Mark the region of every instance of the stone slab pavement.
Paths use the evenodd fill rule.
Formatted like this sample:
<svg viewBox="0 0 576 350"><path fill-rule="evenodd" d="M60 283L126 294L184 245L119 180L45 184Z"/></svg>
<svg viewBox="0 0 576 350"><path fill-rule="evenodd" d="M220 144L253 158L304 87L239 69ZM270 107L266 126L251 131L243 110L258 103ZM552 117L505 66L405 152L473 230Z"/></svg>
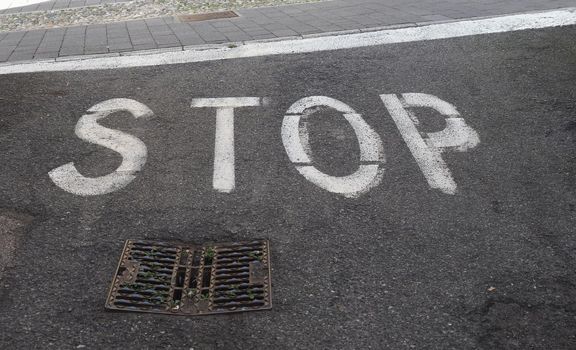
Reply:
<svg viewBox="0 0 576 350"><path fill-rule="evenodd" d="M315 35L321 33L354 30L363 30L392 25L412 25L421 23L500 15L522 12L554 9L575 6L574 0L368 0L337 0L315 3L237 10L239 17L198 22L184 23L175 17L170 17L42 30L0 33L0 63L55 58L70 56L102 54L117 54L133 51L168 48L178 50L194 45L218 44L299 36ZM86 1L107 1L103 0L81 0Z"/></svg>

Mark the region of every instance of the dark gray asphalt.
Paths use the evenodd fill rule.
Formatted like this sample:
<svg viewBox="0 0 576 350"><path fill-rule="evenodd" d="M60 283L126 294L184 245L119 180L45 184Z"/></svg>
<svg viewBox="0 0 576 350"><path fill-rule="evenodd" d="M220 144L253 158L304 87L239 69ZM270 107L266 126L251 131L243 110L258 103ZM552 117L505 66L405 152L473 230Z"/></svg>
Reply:
<svg viewBox="0 0 576 350"><path fill-rule="evenodd" d="M73 349L80 345L96 349L266 349L576 349L576 152L576 28L571 27L309 54L123 70L0 76L0 206L4 212L33 218L22 238L13 263L0 283L0 349ZM192 318L109 312L102 307L125 239L177 239L201 242L255 238L270 238L272 249L274 307L272 311ZM383 183L358 199L349 199L324 191L305 180L288 160L280 136L281 119L288 107L300 97L323 94L350 104L382 137L387 160ZM444 157L460 189L454 197L429 188L378 94L426 92L452 103L480 136L481 145L466 153L446 153ZM148 105L156 114L152 120L139 120L123 115L108 118L101 123L137 136L148 146L148 162L135 181L115 194L80 198L55 187L47 175L50 170L73 160L85 176L105 175L116 168L122 159L113 151L81 141L73 133L80 115L96 103L116 97L132 98ZM211 186L215 122L215 110L189 108L192 97L267 96L272 98L271 106L236 111L237 190L231 194L216 193ZM352 130L342 119L325 116L311 121L311 143L323 171L344 175L356 167L358 150ZM443 128L442 123L430 123L429 128Z"/></svg>

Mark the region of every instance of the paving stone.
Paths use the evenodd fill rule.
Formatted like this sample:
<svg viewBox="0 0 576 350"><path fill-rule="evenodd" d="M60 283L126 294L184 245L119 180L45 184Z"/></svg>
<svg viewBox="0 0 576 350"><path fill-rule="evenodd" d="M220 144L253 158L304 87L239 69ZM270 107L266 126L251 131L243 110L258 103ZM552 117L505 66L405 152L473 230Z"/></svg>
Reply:
<svg viewBox="0 0 576 350"><path fill-rule="evenodd" d="M306 25L301 25L294 27L290 27L290 29L291 29L298 33L302 35L317 33L321 33L323 31L320 29L312 26Z"/></svg>
<svg viewBox="0 0 576 350"><path fill-rule="evenodd" d="M181 44L185 46L186 45L199 45L207 43L199 36L189 36L187 37L178 37Z"/></svg>
<svg viewBox="0 0 576 350"><path fill-rule="evenodd" d="M191 31L191 28L189 24L185 23L171 23L167 26L174 32L187 32Z"/></svg>
<svg viewBox="0 0 576 350"><path fill-rule="evenodd" d="M243 32L235 32L231 33L225 34L226 38L230 41L232 42L239 41L252 40L252 36L249 35Z"/></svg>
<svg viewBox="0 0 576 350"><path fill-rule="evenodd" d="M256 30L244 30L244 32L251 36L255 36L268 34L271 33L267 30L263 29L258 29Z"/></svg>
<svg viewBox="0 0 576 350"><path fill-rule="evenodd" d="M62 41L62 46L84 46L85 40L84 42L84 37L71 37L69 38L64 38L63 43Z"/></svg>
<svg viewBox="0 0 576 350"><path fill-rule="evenodd" d="M138 45L155 44L154 38L151 36L144 36L140 37L131 37L131 43L134 45Z"/></svg>
<svg viewBox="0 0 576 350"><path fill-rule="evenodd" d="M48 52L37 52L35 53L33 58L36 59L41 59L54 58L58 57L59 52L57 51L52 51Z"/></svg>
<svg viewBox="0 0 576 350"><path fill-rule="evenodd" d="M281 29L279 30L271 30L270 32L278 37L289 36L294 36L299 34L295 31L290 29Z"/></svg>
<svg viewBox="0 0 576 350"><path fill-rule="evenodd" d="M430 15L426 15L422 16L423 20L426 21L438 21L451 20L452 18L447 16L441 15L434 14Z"/></svg>
<svg viewBox="0 0 576 350"><path fill-rule="evenodd" d="M265 33L267 34L254 35L252 36L252 40L261 40L266 39L277 38L277 36L271 33Z"/></svg>
<svg viewBox="0 0 576 350"><path fill-rule="evenodd" d="M235 25L239 28L243 30L250 29L259 29L263 28L258 24L254 22L242 22L240 23L235 23Z"/></svg>
<svg viewBox="0 0 576 350"><path fill-rule="evenodd" d="M236 25L234 24L230 21L226 20L221 20L223 21L214 21L210 24L214 27L217 28L222 28L229 27L236 28Z"/></svg>
<svg viewBox="0 0 576 350"><path fill-rule="evenodd" d="M88 47L88 46L84 48L84 54L95 54L108 53L108 48L105 44L104 46L92 46Z"/></svg>
<svg viewBox="0 0 576 350"><path fill-rule="evenodd" d="M197 31L199 35L202 39L208 43L223 42L227 40L225 36L224 35L220 33L215 31L209 32L210 31L205 32L201 31Z"/></svg>
<svg viewBox="0 0 576 350"><path fill-rule="evenodd" d="M24 52L14 51L10 56L8 60L9 61L14 61L29 60L33 58L34 57L34 53L32 52Z"/></svg>
<svg viewBox="0 0 576 350"><path fill-rule="evenodd" d="M133 49L136 50L144 50L155 49L159 47L155 44L157 43L151 42L153 43L137 44L139 45L134 44Z"/></svg>
<svg viewBox="0 0 576 350"><path fill-rule="evenodd" d="M116 46L110 46L109 44L108 48L109 52L116 52L133 51L134 49L134 47L130 45L131 46L124 46L120 45Z"/></svg>
<svg viewBox="0 0 576 350"><path fill-rule="evenodd" d="M25 32L14 32L12 33L8 33L0 43L1 44L12 44L16 45L21 41L25 34Z"/></svg>
<svg viewBox="0 0 576 350"><path fill-rule="evenodd" d="M70 46L66 47L62 47L59 52L59 56L81 55L84 53L84 47L82 46Z"/></svg>
<svg viewBox="0 0 576 350"><path fill-rule="evenodd" d="M15 51L24 52L32 52L32 53L36 51L38 47L38 45L28 46L24 46L18 45L18 46L15 50Z"/></svg>
<svg viewBox="0 0 576 350"><path fill-rule="evenodd" d="M55 52L59 52L61 48L61 46L59 45L57 46L39 46L36 51L36 53L40 53Z"/></svg>
<svg viewBox="0 0 576 350"><path fill-rule="evenodd" d="M8 60L14 49L15 48L1 48L0 46L0 62L4 62Z"/></svg>
<svg viewBox="0 0 576 350"><path fill-rule="evenodd" d="M180 43L178 39L175 35L168 35L166 36L154 36L154 41L159 45L167 45L171 44L175 45L179 45Z"/></svg>

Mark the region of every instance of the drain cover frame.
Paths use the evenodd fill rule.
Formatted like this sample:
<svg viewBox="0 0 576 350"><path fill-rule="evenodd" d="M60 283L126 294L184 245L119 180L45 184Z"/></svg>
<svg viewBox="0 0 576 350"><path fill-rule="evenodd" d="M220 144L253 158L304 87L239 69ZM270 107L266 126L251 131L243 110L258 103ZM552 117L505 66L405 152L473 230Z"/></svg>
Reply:
<svg viewBox="0 0 576 350"><path fill-rule="evenodd" d="M197 22L210 20L221 19L236 18L240 16L234 11L220 11L218 12L202 13L194 14L190 14L186 15L186 14L176 16L177 20L182 23Z"/></svg>
<svg viewBox="0 0 576 350"><path fill-rule="evenodd" d="M241 242L211 243L200 245L189 243L142 240L126 240L108 295L105 307L112 310L154 313L176 315L205 315L248 311L267 310L272 308L270 253L269 240L257 240Z"/></svg>

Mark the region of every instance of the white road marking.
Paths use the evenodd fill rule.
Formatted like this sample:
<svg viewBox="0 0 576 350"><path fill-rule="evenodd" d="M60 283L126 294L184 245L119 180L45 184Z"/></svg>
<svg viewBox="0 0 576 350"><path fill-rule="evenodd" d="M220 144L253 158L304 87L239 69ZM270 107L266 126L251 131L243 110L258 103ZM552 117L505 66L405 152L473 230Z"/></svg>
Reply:
<svg viewBox="0 0 576 350"><path fill-rule="evenodd" d="M338 100L324 96L312 96L300 99L289 108L283 122L281 131L283 143L289 158L295 165L297 170L308 180L318 186L328 191L352 198L357 197L373 188L381 182L384 169L378 164L361 164L367 162L385 163L382 141L379 136L364 120L361 115L356 113L350 106ZM312 165L312 155L308 140L309 139L307 124L301 122L311 116L317 108L332 108L340 112L351 125L358 139L360 150L360 165L357 171L350 175L338 177L325 174Z"/></svg>
<svg viewBox="0 0 576 350"><path fill-rule="evenodd" d="M75 133L81 139L113 150L121 154L123 158L121 165L111 174L95 178L88 178L79 173L73 162L64 165L49 172L49 176L55 184L66 191L77 195L86 196L108 194L124 187L134 180L138 171L145 165L147 157L147 147L140 139L126 133L101 126L96 122L116 112L125 111L130 113L136 118L152 117L153 113L147 106L135 100L120 98L116 98L99 103L88 110L92 114L86 114L81 117L76 126Z"/></svg>
<svg viewBox="0 0 576 350"><path fill-rule="evenodd" d="M429 25L364 33L271 42L250 42L234 48L225 47L211 50L190 50L147 55L136 55L98 58L70 61L50 61L8 65L0 67L0 75L4 74L55 71L94 70L163 65L265 56L314 52L375 46L379 45L461 37L484 34L489 34L530 29L536 29L570 25L576 24L576 8L569 8L536 13L520 14L489 18Z"/></svg>
<svg viewBox="0 0 576 350"><path fill-rule="evenodd" d="M268 103L266 98L252 97L234 97L232 98L198 98L192 100L191 107L205 107L216 108L216 122L213 185L214 189L221 192L229 193L233 191L235 187L235 160L234 137L234 109L244 107L257 107Z"/></svg>
<svg viewBox="0 0 576 350"><path fill-rule="evenodd" d="M398 128L402 136L431 188L438 189L447 194L456 194L457 186L448 167L441 156L441 152L448 149L454 149L462 152L475 147L480 143L478 134L467 125L454 106L432 95L419 93L407 93L402 95L402 100L393 94L385 94L380 96ZM419 121L416 115L406 108L423 107L434 109L446 117L446 127L441 131L421 134L417 129Z"/></svg>

